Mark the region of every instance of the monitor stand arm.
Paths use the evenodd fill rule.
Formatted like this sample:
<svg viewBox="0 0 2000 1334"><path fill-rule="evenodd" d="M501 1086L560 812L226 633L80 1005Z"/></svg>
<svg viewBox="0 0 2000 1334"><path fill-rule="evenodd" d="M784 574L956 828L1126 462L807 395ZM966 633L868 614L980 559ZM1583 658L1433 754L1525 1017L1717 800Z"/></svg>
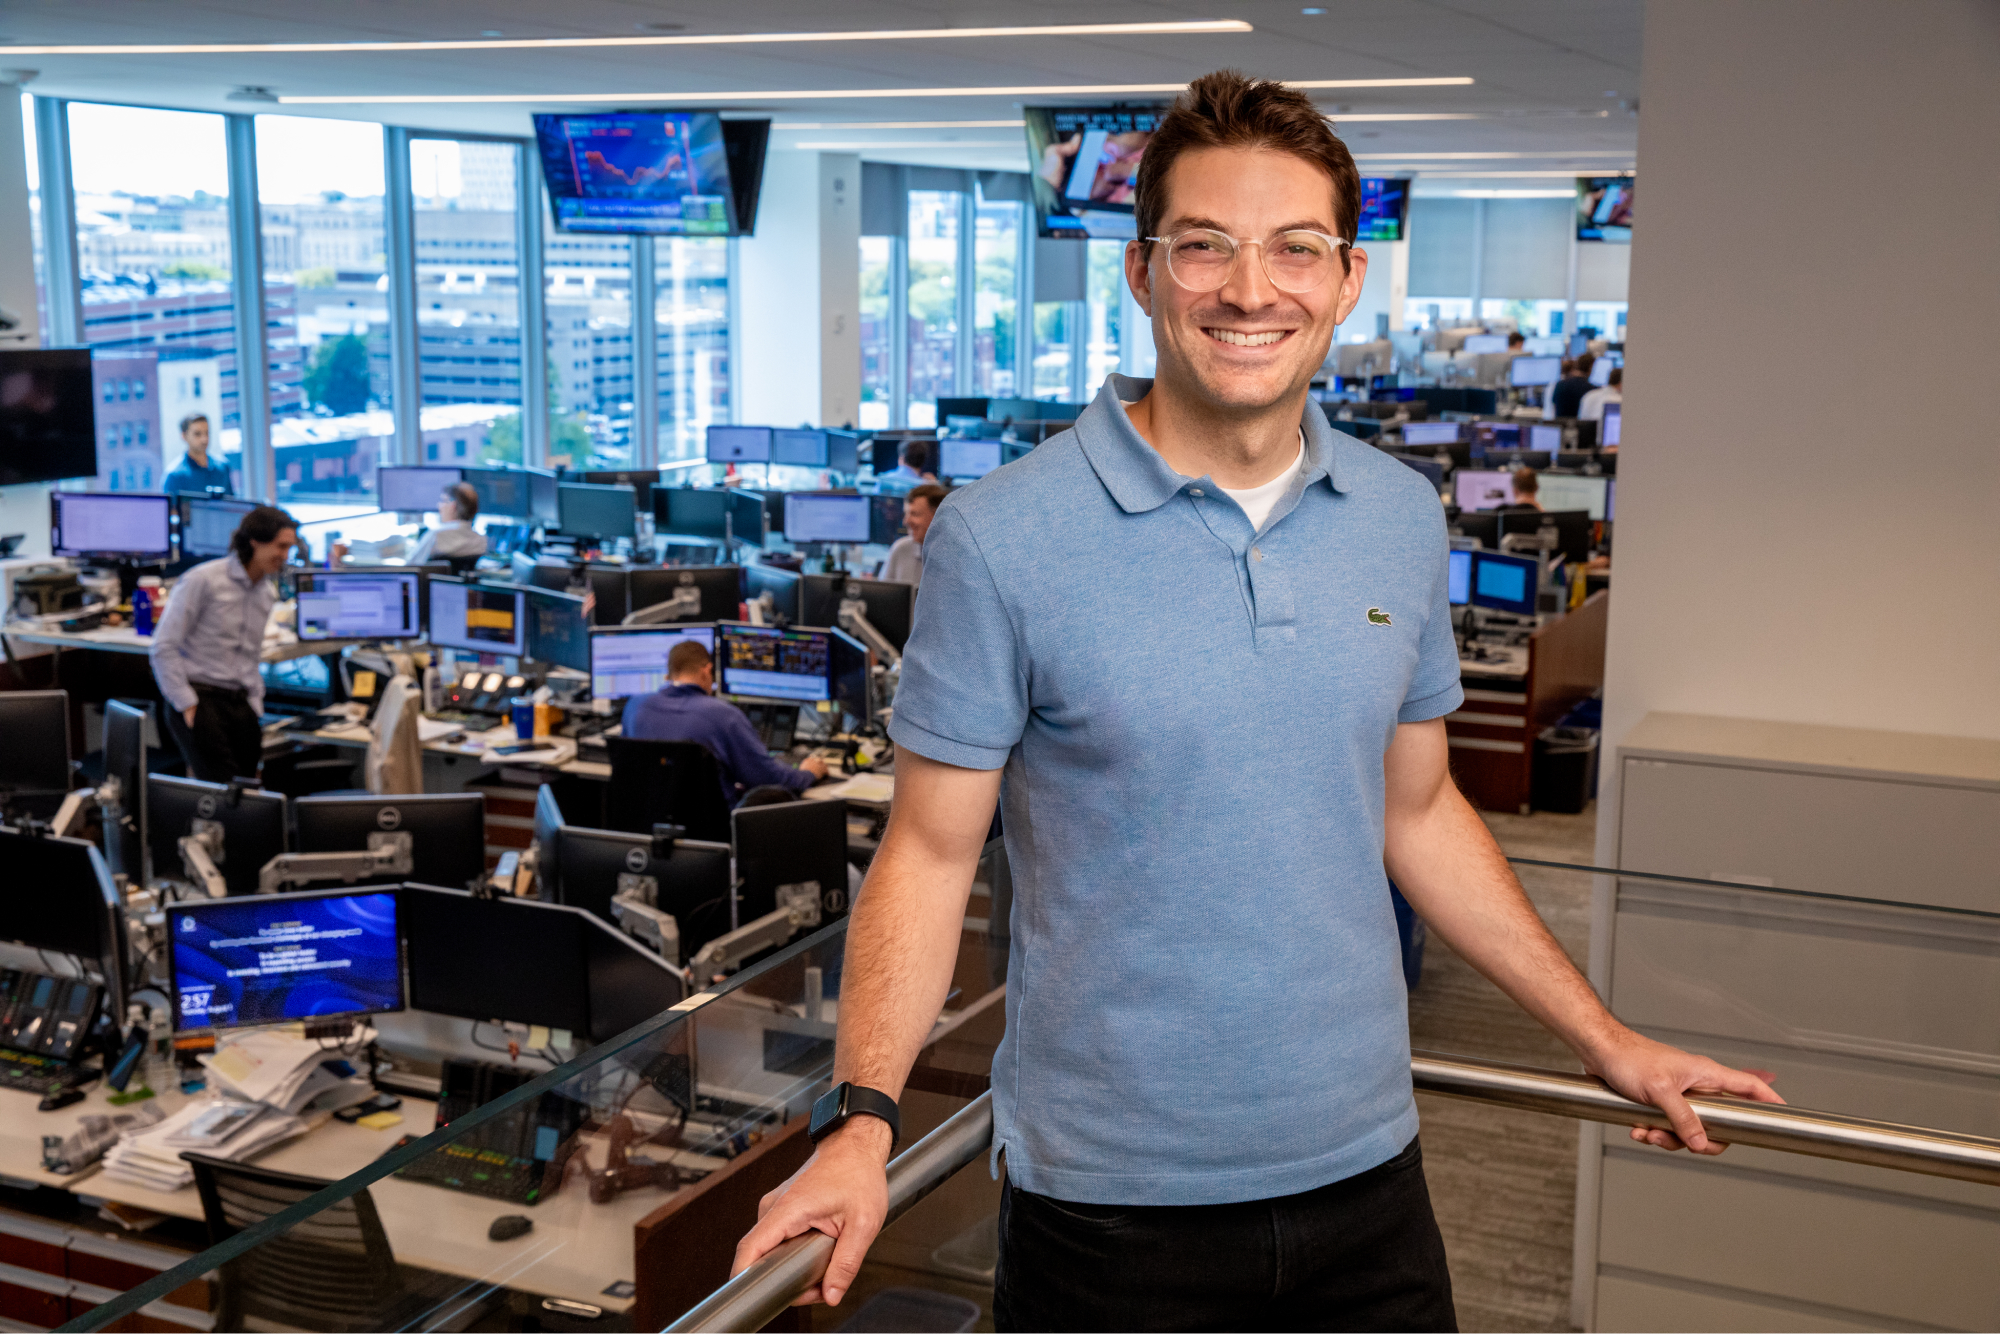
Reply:
<svg viewBox="0 0 2000 1334"><path fill-rule="evenodd" d="M737 970L749 958L765 950L784 945L801 929L819 926L821 919L818 885L799 886L780 886L777 895L779 905L776 910L710 941L688 963L689 986L702 985L702 979L712 979Z"/></svg>
<svg viewBox="0 0 2000 1334"><path fill-rule="evenodd" d="M81 788L67 794L49 826L49 833L59 837L81 837L85 812L91 807L99 804L96 788Z"/></svg>
<svg viewBox="0 0 2000 1334"><path fill-rule="evenodd" d="M843 598L838 613L840 628L861 641L890 667L899 668L902 655L867 618L864 601L854 598Z"/></svg>
<svg viewBox="0 0 2000 1334"><path fill-rule="evenodd" d="M642 626L698 617L701 609L701 597L696 589L684 585L676 588L673 596L660 603L632 612L621 621L622 626Z"/></svg>
<svg viewBox="0 0 2000 1334"><path fill-rule="evenodd" d="M368 835L370 847L365 851L349 851L282 854L266 863L259 873L259 894L277 894L286 886L307 884L319 881L339 881L350 884L362 878L385 874L409 875L413 868L413 836L406 830L390 833L372 832Z"/></svg>
<svg viewBox="0 0 2000 1334"><path fill-rule="evenodd" d="M223 837L220 826L208 821L196 820L192 834L179 837L178 846L184 869L210 898L219 899L227 896L226 882L217 867L216 858L222 853Z"/></svg>

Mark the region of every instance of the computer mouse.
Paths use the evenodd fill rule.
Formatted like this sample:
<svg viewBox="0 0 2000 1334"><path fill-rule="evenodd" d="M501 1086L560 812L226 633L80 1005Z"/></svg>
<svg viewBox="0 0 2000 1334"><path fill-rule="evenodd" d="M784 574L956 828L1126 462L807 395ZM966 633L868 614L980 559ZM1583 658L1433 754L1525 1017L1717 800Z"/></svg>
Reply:
<svg viewBox="0 0 2000 1334"><path fill-rule="evenodd" d="M507 1241L528 1233L533 1227L533 1220L523 1215L504 1215L495 1219L489 1227L489 1239L496 1241Z"/></svg>
<svg viewBox="0 0 2000 1334"><path fill-rule="evenodd" d="M70 1087L52 1091L43 1097L38 1106L39 1111L46 1112L58 1110L81 1101L87 1096L81 1088Z"/></svg>

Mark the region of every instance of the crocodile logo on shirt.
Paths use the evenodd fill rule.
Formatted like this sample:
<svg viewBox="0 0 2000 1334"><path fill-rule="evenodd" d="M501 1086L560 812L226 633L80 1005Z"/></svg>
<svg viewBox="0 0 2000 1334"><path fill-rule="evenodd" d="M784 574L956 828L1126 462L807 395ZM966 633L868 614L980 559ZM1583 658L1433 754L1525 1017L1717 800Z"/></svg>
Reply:
<svg viewBox="0 0 2000 1334"><path fill-rule="evenodd" d="M1388 626L1393 624L1390 615L1379 608L1370 607L1366 614L1368 622L1372 625Z"/></svg>

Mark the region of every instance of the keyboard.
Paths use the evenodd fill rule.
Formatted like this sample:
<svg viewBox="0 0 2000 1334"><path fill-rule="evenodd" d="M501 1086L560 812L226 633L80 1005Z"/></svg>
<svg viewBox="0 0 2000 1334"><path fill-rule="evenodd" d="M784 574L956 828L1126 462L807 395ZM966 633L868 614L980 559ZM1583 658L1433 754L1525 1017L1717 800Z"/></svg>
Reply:
<svg viewBox="0 0 2000 1334"><path fill-rule="evenodd" d="M79 1066L43 1055L0 1049L0 1088L10 1088L42 1096L60 1089L79 1085L97 1077L99 1070Z"/></svg>
<svg viewBox="0 0 2000 1334"><path fill-rule="evenodd" d="M397 1171L398 1176L518 1204L533 1205L546 1193L551 1172L559 1183L560 1147L582 1127L586 1108L558 1094L548 1093L461 1134L456 1140ZM534 1078L533 1071L448 1059L443 1067L435 1124L441 1128ZM408 1135L398 1145L412 1141Z"/></svg>
<svg viewBox="0 0 2000 1334"><path fill-rule="evenodd" d="M481 1134L475 1130L468 1138L474 1142L453 1142L398 1170L397 1176L518 1204L531 1205L539 1200L548 1164L478 1144ZM395 1147L411 1143L414 1137L404 1136Z"/></svg>

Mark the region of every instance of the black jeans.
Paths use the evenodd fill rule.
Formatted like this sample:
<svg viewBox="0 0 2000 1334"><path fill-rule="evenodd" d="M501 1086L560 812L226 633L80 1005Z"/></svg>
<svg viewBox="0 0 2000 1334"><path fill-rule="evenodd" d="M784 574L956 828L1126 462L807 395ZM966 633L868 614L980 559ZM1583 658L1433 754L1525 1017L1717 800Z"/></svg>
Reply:
<svg viewBox="0 0 2000 1334"><path fill-rule="evenodd" d="M263 751L263 737L257 713L250 706L246 691L196 683L197 709L192 729L170 703L165 705L169 729L187 764L191 777L224 784L237 777L254 779L258 773Z"/></svg>
<svg viewBox="0 0 2000 1334"><path fill-rule="evenodd" d="M1367 1172L1311 1191L1273 1199L1208 1206L1108 1206L1064 1202L1004 1185L1000 1216L1001 1239L994 1309L999 1330L1457 1330L1443 1244L1432 1213L1416 1139L1401 1154Z"/></svg>

